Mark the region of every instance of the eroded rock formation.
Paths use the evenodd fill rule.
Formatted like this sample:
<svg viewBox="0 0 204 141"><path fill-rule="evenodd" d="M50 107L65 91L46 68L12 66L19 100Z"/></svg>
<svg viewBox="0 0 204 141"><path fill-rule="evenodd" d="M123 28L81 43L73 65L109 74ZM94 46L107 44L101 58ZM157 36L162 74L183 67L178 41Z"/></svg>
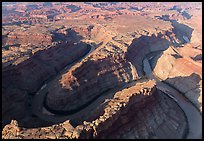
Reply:
<svg viewBox="0 0 204 141"><path fill-rule="evenodd" d="M176 36L179 32L182 36L183 34L178 31L177 29L173 28L172 30L158 33L159 34L154 34L150 36L142 36L139 38L134 39L131 44L128 48L126 55L128 60L135 66L139 76L143 76L144 75L143 71L142 64L143 59L149 55L150 53L154 52L155 54L162 51L163 51L170 47L169 46L173 45L176 46L181 43L180 36L179 38ZM176 31L177 33L175 33Z"/></svg>
<svg viewBox="0 0 204 141"><path fill-rule="evenodd" d="M38 44L47 45L51 44L53 39L52 39L51 35L39 34L32 34L21 32L17 33L18 34L14 33L11 33L7 36L5 44L9 45L16 44L28 44L34 42L32 43ZM31 37L33 38L30 38Z"/></svg>
<svg viewBox="0 0 204 141"><path fill-rule="evenodd" d="M82 42L77 44L65 44L59 45L49 49L38 52L29 59L21 63L16 66L9 66L3 69L2 75L3 89L2 87L3 95L3 121L8 121L13 118L18 119L24 117L28 106L26 105L28 98L28 94L32 94L36 92L41 86L45 81L49 79L55 75L67 65L79 59L89 52L91 48L90 46ZM13 99L8 98L13 96Z"/></svg>
<svg viewBox="0 0 204 141"><path fill-rule="evenodd" d="M124 55L122 50L118 47L112 47L110 48L106 47L102 48L96 53L92 55L88 58L70 69L66 74L62 75L62 79L54 81L52 87L49 88L48 93L46 99L46 103L47 107L51 110L59 110L62 114L64 110L65 111L72 111L77 109L83 107L101 95L105 92L116 87L119 87L139 78L131 65L126 59ZM87 93L82 93L85 92Z"/></svg>
<svg viewBox="0 0 204 141"><path fill-rule="evenodd" d="M202 51L201 12L200 3L192 4L186 3L178 4L178 7L173 3L70 3L21 3L7 4L2 7L2 31L2 59L3 65L2 72L2 115L3 119L2 124L2 138L9 139L17 138L22 139L87 139L122 138L139 139L200 138L200 124L202 118L200 114L202 110L202 63ZM157 81L152 82L150 75Z"/></svg>
<svg viewBox="0 0 204 141"><path fill-rule="evenodd" d="M158 61L152 61L153 70L156 76L157 76L166 82L170 84L179 90L191 101L195 104L198 109L202 110L202 75L201 66L195 62L190 59L183 57L179 54L178 50L173 47L171 47L165 51L161 54L154 58Z"/></svg>
<svg viewBox="0 0 204 141"><path fill-rule="evenodd" d="M181 109L167 96L157 89L156 90L155 81L145 81L137 84L114 94L113 98L106 102L104 108L98 105L101 111L101 114L94 113L89 115L90 120L86 121L79 125L74 128L68 120L63 123L44 128L30 129L24 130L26 129L19 128L16 122L12 121L11 124L6 126L3 131L3 138L49 138L53 139L60 138L60 139L67 138L154 138L182 138L186 135L187 125L185 117ZM96 117L93 120L92 116Z"/></svg>

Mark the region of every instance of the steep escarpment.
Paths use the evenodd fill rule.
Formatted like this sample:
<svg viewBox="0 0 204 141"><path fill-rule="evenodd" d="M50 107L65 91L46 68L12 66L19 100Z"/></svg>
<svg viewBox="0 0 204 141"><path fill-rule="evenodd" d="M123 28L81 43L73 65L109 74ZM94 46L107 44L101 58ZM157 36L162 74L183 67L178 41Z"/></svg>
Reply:
<svg viewBox="0 0 204 141"><path fill-rule="evenodd" d="M23 62L16 66L12 66L6 67L3 71L3 76L7 76L8 77L3 77L3 84L7 86L10 84L10 85L14 85L19 88L22 89L26 90L30 93L31 93L37 90L41 84L42 83L49 77L58 72L68 64L72 63L72 62L81 57L85 54L90 50L90 46L84 43L81 43L77 45L69 44L64 44L53 47L43 51L38 52L29 59ZM38 82L37 79L41 79ZM37 71L40 70L40 72ZM9 81L12 80L14 81Z"/></svg>
<svg viewBox="0 0 204 141"><path fill-rule="evenodd" d="M134 39L131 45L129 46L126 54L127 58L135 67L140 77L144 75L143 69L142 62L144 58L148 58L151 63L151 66L154 71L155 75L172 85L186 95L187 98L195 104L197 108L201 108L201 98L202 92L201 88L202 80L201 74L202 76L201 69L202 65L197 61L196 63L194 57L200 54L199 50L192 47L193 45L189 42L191 38L193 30L192 28L186 25L170 20L174 28L170 31L162 32L157 35L146 36L142 36L138 39ZM189 48L192 52L188 54L185 50ZM188 81L182 81L186 79Z"/></svg>
<svg viewBox="0 0 204 141"><path fill-rule="evenodd" d="M28 94L32 94L36 92L42 85L46 81L58 73L62 69L67 65L79 59L90 51L91 47L83 42L76 44L63 44L50 48L46 50L40 51L27 60L21 63L16 66L8 66L3 69L2 76L2 83L3 85L2 90L3 104L2 102L3 108L3 122L8 121L11 119L18 119L24 117L26 112L28 99ZM12 97L12 99L9 98Z"/></svg>
<svg viewBox="0 0 204 141"><path fill-rule="evenodd" d="M179 41L179 45L180 44L191 42L190 41L192 37L192 34L194 30L193 28L186 24L181 23L176 20L175 20L169 17L171 16L168 15L164 15L160 16L162 17L158 16L158 19L165 21L166 21L170 22L173 27L172 31L176 37Z"/></svg>
<svg viewBox="0 0 204 141"><path fill-rule="evenodd" d="M101 95L105 92L116 87L120 87L138 78L137 74L130 63L125 58L123 50L116 46L110 46L112 47L105 46L105 47L98 49L98 51L91 55L86 59L73 67L59 79L57 79L52 83L52 87L49 87L48 92L45 103L50 110L54 110L62 113L66 111L69 112L74 111L83 107Z"/></svg>
<svg viewBox="0 0 204 141"><path fill-rule="evenodd" d="M129 102L126 107L119 112L119 118L112 122L110 129L105 129L105 132L100 132L96 138L132 138L130 139L138 138L136 139L143 138L147 139L150 138L184 138L187 126L184 114L180 108L171 100L166 96L164 96L162 92L153 88L152 90L145 87L143 92L141 94L145 96L137 95L134 97L130 97ZM180 119L176 118L177 115ZM145 92L145 88L148 90ZM178 112L178 115L174 114Z"/></svg>
<svg viewBox="0 0 204 141"><path fill-rule="evenodd" d="M190 40L192 36L193 31L194 29L187 25L180 23L176 21L171 20L173 21L171 21L173 27L174 27L173 31L175 34L177 39L178 38L181 42L179 43L183 43L190 42Z"/></svg>
<svg viewBox="0 0 204 141"><path fill-rule="evenodd" d="M133 40L131 45L129 46L127 51L126 54L127 58L135 67L139 76L143 76L144 75L142 66L142 62L145 56L149 53L153 51L158 51L167 49L172 43L168 40L164 38L170 38L164 34L161 33L157 35L146 36L142 36L139 38Z"/></svg>
<svg viewBox="0 0 204 141"><path fill-rule="evenodd" d="M166 139L201 138L202 124L202 117L198 107L201 111L202 99L202 63L201 23L202 13L201 3L120 3L116 2L106 3L68 3L64 2L56 3L13 3L3 3L2 48L2 84L2 118L2 139L9 139L135 139Z"/></svg>
<svg viewBox="0 0 204 141"><path fill-rule="evenodd" d="M13 121L5 127L2 133L4 138L40 138L61 139L96 138L102 139L105 138L140 138L144 139L167 138L181 138L185 137L187 129L187 123L183 112L178 105L167 96L157 89L154 81L150 80L144 80L144 81L118 92L114 94L114 97L104 103L104 107L97 105L102 111L100 114L95 113L89 114L90 120L84 122L80 124L75 127L69 122L69 120L62 123L47 127L41 128L31 129L27 129L19 128L17 121ZM90 117L95 117L94 119Z"/></svg>
<svg viewBox="0 0 204 141"><path fill-rule="evenodd" d="M3 42L2 51L2 62L4 63L4 67L10 64L14 64L16 65L26 60L36 53L37 52L41 50L45 50L49 48L65 42L71 44L79 42L82 38L76 31L70 28L67 28L64 26L60 27L56 28L58 29L50 29L49 31L45 31L45 29L42 29L39 26L39 30L36 26L34 29L26 29L22 27L25 31L26 32L18 31L20 27L15 27L16 31L15 32L5 33L3 37L2 37L4 44ZM42 31L42 32L38 33L38 31Z"/></svg>
<svg viewBox="0 0 204 141"><path fill-rule="evenodd" d="M145 139L152 138L182 138L185 134L187 125L185 119L185 117L181 109L172 101L167 97L163 95L160 91L156 89L154 81L148 81L141 84L137 84L129 88L123 90L115 94L113 99L109 101L103 111L104 111L102 115L98 116L95 120L88 122L84 122L82 127L81 124L75 128L70 138L98 138L102 139L109 138L128 138L132 139L137 138L141 138ZM176 112L174 111L176 108Z"/></svg>
<svg viewBox="0 0 204 141"><path fill-rule="evenodd" d="M93 38L97 36L97 33L98 35L100 31L100 27L96 25L96 26L89 24L91 25L86 26L76 27L72 28L82 36L87 39Z"/></svg>
<svg viewBox="0 0 204 141"><path fill-rule="evenodd" d="M178 50L173 47L171 47L165 51L161 54L154 58L158 61L152 61L152 66L154 74L169 84L176 88L184 94L190 101L194 103L196 107L202 110L202 70L201 66L192 60L187 58L180 55L179 50Z"/></svg>
<svg viewBox="0 0 204 141"><path fill-rule="evenodd" d="M171 30L163 31L157 34L153 34L150 36L142 36L139 38L133 40L131 45L128 48L128 50L126 54L128 60L135 66L138 73L141 77L143 75L142 66L142 61L146 55L147 55L152 52L160 51L164 51L165 50L171 46L176 46L176 47L186 42L187 41L182 38L185 37L191 40L191 36L193 29L187 26L188 25L181 24L175 21L172 21L172 25L173 27Z"/></svg>

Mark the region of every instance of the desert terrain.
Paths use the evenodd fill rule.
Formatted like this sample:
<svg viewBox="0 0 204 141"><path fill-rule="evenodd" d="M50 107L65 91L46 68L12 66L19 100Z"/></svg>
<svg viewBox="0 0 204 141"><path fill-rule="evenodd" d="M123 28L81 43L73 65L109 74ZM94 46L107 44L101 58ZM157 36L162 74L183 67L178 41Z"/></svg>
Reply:
<svg viewBox="0 0 204 141"><path fill-rule="evenodd" d="M77 2L2 2L2 139L9 139L202 139L202 2Z"/></svg>

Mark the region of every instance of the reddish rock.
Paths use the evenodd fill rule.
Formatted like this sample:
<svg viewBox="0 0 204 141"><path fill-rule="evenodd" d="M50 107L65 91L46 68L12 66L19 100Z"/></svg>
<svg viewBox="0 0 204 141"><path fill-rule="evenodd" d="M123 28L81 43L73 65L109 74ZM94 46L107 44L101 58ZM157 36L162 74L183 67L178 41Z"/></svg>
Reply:
<svg viewBox="0 0 204 141"><path fill-rule="evenodd" d="M6 120L10 120L9 116L18 119L21 117L25 116L27 107L26 105L27 101L27 94L34 94L42 85L45 81L49 79L57 73L67 65L80 58L84 55L89 52L90 48L87 44L81 43L76 44L78 45L71 44L59 45L44 51L40 51L34 55L29 59L21 63L16 66L10 66L6 67L2 70L3 94L2 94L4 98L3 103L3 114ZM14 97L11 99L9 99L10 96Z"/></svg>

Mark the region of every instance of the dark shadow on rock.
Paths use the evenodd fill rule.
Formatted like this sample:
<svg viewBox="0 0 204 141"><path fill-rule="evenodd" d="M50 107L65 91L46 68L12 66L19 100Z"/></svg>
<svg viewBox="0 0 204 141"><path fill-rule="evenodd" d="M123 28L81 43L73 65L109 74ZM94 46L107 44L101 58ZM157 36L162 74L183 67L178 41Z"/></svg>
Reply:
<svg viewBox="0 0 204 141"><path fill-rule="evenodd" d="M183 129L179 134L177 130L171 130L171 133L174 132L174 134L169 134L172 125L168 124L169 118L173 120L173 116L178 117L179 117L178 125L181 127L183 123L186 123L185 116L183 112L175 102L162 92L160 90L156 89L156 91L151 95L146 95L140 94L130 98L128 104L115 115L115 118L113 117L109 120L104 121L103 126L101 126L96 137L94 138L101 139L117 139L126 138L130 137L134 139L142 138L151 139L157 136L157 138L162 137L162 136L169 139L172 138L183 138L187 126L185 124L185 129ZM167 124L167 128L163 128L162 124ZM157 120L151 120L153 119L158 116ZM164 122L157 122L158 119L162 121ZM176 115L171 111L176 111ZM146 127L151 127L151 130L147 130L149 129ZM160 116L161 114L167 116ZM134 136L135 133L138 136ZM105 128L108 126L110 128ZM168 117L168 120L165 119ZM154 114L157 113L159 114Z"/></svg>
<svg viewBox="0 0 204 141"><path fill-rule="evenodd" d="M103 125L109 125L109 128L105 128L101 127L99 131L97 133L96 139L119 139L118 134L122 133L121 132L122 129L123 131L123 133L129 133L123 128L134 128L131 126L137 127L139 123L147 122L148 119L142 114L140 113L143 112L150 107L151 107L159 103L158 99L155 99L155 97L151 95L146 95L140 94L130 98L128 103L126 103L128 104L119 110L121 111L117 113L119 114L112 115L116 117L114 118L112 117L111 119L104 121Z"/></svg>
<svg viewBox="0 0 204 141"><path fill-rule="evenodd" d="M136 7L131 7L127 10L132 11L141 11L145 8L144 7L140 8Z"/></svg>
<svg viewBox="0 0 204 141"><path fill-rule="evenodd" d="M203 87L199 85L199 83L202 79L201 78L198 74L194 73L193 73L189 76L180 76L172 78L168 78L162 82L168 83L167 84L174 88L190 100L200 112L200 109L199 109L202 105L203 104L199 102L198 99L201 94L201 90L200 92L199 87Z"/></svg>
<svg viewBox="0 0 204 141"><path fill-rule="evenodd" d="M153 35L151 36L144 36L144 35L139 38L133 40L131 44L128 48L126 55L127 60L131 62L134 65L139 76L142 77L144 74L142 66L143 64L142 62L145 57L151 52L152 45L156 43L164 44L164 46L163 47L159 49L154 49L157 50L165 50L171 45L173 45L174 44L167 40L162 38L162 34L158 34L158 36Z"/></svg>
<svg viewBox="0 0 204 141"><path fill-rule="evenodd" d="M106 94L110 92L112 93L111 97L108 98L113 98L115 92L122 90L124 85L128 83L120 80L119 79L123 78L123 72L119 72L119 77L115 74L114 73L115 69L110 69L110 67L115 66L119 66L119 62L114 62L115 58L109 57L108 58L100 59L93 61L94 60L89 60L85 62L78 68L72 72L73 76L77 79L77 83L73 82L70 83L72 88L72 90L66 89L67 88L62 88L61 84L58 82L57 84L57 88L61 89L59 94L58 92L58 96L56 99L57 94L51 90L49 91L53 94L49 95L49 92L46 99L45 97L44 105L47 109L53 113L60 115L71 115L82 110L99 99L102 99L103 102L106 98ZM123 63L123 67L118 69L124 69L128 72L131 68L129 64L126 62L121 62L124 60L120 60L120 62L121 63ZM103 72L101 71L104 70L110 70L99 76L98 75L99 72ZM73 120L69 121L75 124L75 125L79 123L79 121L75 120ZM130 74L129 79L132 80L133 78L132 74ZM84 121L81 118L80 121ZM59 95L61 95L61 99L60 97Z"/></svg>
<svg viewBox="0 0 204 141"><path fill-rule="evenodd" d="M171 22L173 27L174 27L173 31L178 39L182 40L183 40L184 44L185 43L187 42L183 39L180 39L183 37L181 36L186 36L189 40L190 42L192 35L192 33L194 29L184 24L178 22L174 20L169 21Z"/></svg>
<svg viewBox="0 0 204 141"><path fill-rule="evenodd" d="M22 123L23 120L32 115L31 109L31 105L32 95L36 93L41 87L45 83L51 79L67 65L79 59L90 51L91 47L85 43L79 41L83 38L77 33L73 31L72 34L75 38L75 42L78 42L78 44L74 44L74 42L62 42L62 43L51 47L47 49L36 52L35 54L28 59L22 62L17 65L7 65L4 67L2 67L2 125L3 127L7 124L13 119L17 120L19 122L19 126L23 127L29 124L34 124L32 120L27 121Z"/></svg>
<svg viewBox="0 0 204 141"><path fill-rule="evenodd" d="M191 15L185 10L184 10L179 6L174 6L171 8L167 10L174 10L178 11L183 17L185 21L187 18L187 20L191 18L193 16Z"/></svg>
<svg viewBox="0 0 204 141"><path fill-rule="evenodd" d="M157 60L161 55L163 51L169 48L169 46L171 46L178 47L186 42L183 38L183 36L185 36L190 40L192 36L193 29L186 25L178 23L177 21L169 19L169 16L164 16L166 21L170 21L172 24L173 28L172 32L168 31L162 33L160 32L156 37L154 34L150 36L147 36L143 35L140 37L133 40L131 44L128 48L126 55L127 59L134 65L140 77L144 75L144 73L142 67L142 62L145 57L150 56L154 57L157 56L155 62L157 61ZM173 42L173 37L172 39L171 35L175 34L175 38L179 40L180 41L179 43L175 42ZM162 37L165 37L165 36L169 38L169 40L168 40ZM181 56L177 55L176 58L178 58ZM159 47L158 48L159 45L163 45ZM154 66L151 68L154 68L155 64ZM154 45L156 44L157 46Z"/></svg>
<svg viewBox="0 0 204 141"><path fill-rule="evenodd" d="M76 12L81 9L80 5L79 7L75 5L69 5L65 7L71 10L70 13Z"/></svg>
<svg viewBox="0 0 204 141"><path fill-rule="evenodd" d="M83 39L85 39L80 35L76 32L76 31L71 28L64 29L64 32L62 32L58 31L64 28L63 26L62 28L54 31L52 33L53 42L57 42L59 41L66 42L66 41L70 43L75 42L77 42Z"/></svg>
<svg viewBox="0 0 204 141"><path fill-rule="evenodd" d="M194 57L191 58L195 61L202 61L202 54L199 54Z"/></svg>
<svg viewBox="0 0 204 141"><path fill-rule="evenodd" d="M177 38L184 43L188 42L184 39L183 40L183 36L186 36L189 40L190 42L192 35L192 33L194 29L184 24L180 23L176 20L174 20L170 19L170 16L168 15L164 15L160 16L157 16L155 17L161 20L166 21L172 22L171 23L171 24L174 28L173 27L173 31Z"/></svg>
<svg viewBox="0 0 204 141"><path fill-rule="evenodd" d="M12 45L7 45L3 47L4 49L9 50L10 47L19 47L21 45L19 44L14 44Z"/></svg>
<svg viewBox="0 0 204 141"><path fill-rule="evenodd" d="M167 9L170 10L175 10L179 12L183 11L181 10L183 9L179 6L177 5L172 6L174 7Z"/></svg>
<svg viewBox="0 0 204 141"><path fill-rule="evenodd" d="M182 56L178 54L172 54L173 57L177 59L180 58L182 58Z"/></svg>

